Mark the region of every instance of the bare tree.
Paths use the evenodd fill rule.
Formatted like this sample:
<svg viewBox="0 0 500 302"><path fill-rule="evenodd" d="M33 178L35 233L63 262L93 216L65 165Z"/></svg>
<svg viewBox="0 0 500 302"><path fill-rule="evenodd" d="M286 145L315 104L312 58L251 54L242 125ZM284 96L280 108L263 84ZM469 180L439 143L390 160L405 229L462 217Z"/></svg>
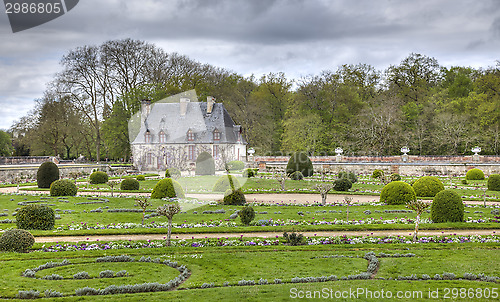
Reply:
<svg viewBox="0 0 500 302"><path fill-rule="evenodd" d="M344 198L344 202L346 203L347 209L347 216L346 220L349 221L349 207L353 199L351 198L353 197L349 197L347 196L345 197Z"/></svg>
<svg viewBox="0 0 500 302"><path fill-rule="evenodd" d="M174 215L180 212L180 207L177 203L173 203L171 204L164 204L164 205L157 208L157 213L160 215L167 217L168 221L168 227L167 242L167 246L170 246L171 236L172 223L172 219Z"/></svg>
<svg viewBox="0 0 500 302"><path fill-rule="evenodd" d="M153 204L147 200L149 199L136 199L135 202L135 204L141 208L143 210L142 215L142 223L140 224L144 225L145 213L146 209Z"/></svg>
<svg viewBox="0 0 500 302"><path fill-rule="evenodd" d="M418 231L420 219L421 214L431 205L428 203L426 203L421 200L413 200L406 205L406 207L416 212L417 216L416 217L415 225L415 229L413 237L413 242L417 242Z"/></svg>

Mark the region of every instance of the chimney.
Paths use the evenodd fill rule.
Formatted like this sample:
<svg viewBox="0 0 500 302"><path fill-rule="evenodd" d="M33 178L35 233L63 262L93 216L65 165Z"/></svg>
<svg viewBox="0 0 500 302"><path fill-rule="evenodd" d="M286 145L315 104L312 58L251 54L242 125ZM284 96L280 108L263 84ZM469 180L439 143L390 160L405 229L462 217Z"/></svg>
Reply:
<svg viewBox="0 0 500 302"><path fill-rule="evenodd" d="M212 112L215 101L215 98L211 96L208 96L207 99L207 114L211 114Z"/></svg>
<svg viewBox="0 0 500 302"><path fill-rule="evenodd" d="M190 99L188 98L180 98L180 114L181 116L185 116L187 111L187 106L190 101Z"/></svg>
<svg viewBox="0 0 500 302"><path fill-rule="evenodd" d="M141 102L141 124L143 124L146 120L150 113L151 107L151 101L146 99L143 99Z"/></svg>

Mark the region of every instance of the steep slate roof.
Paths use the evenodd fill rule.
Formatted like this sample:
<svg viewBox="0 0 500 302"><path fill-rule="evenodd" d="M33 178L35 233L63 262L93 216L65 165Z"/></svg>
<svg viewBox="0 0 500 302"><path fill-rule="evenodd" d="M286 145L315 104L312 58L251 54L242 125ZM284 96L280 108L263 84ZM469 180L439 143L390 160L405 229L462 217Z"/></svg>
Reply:
<svg viewBox="0 0 500 302"><path fill-rule="evenodd" d="M142 125L138 135L132 144L145 144L145 132L149 130L151 137L151 143L155 144L159 143L159 134L163 131L166 135L166 139L165 144L188 144L211 143L239 143L246 144L244 137L238 142L238 133L242 127L236 125L225 108L222 103L214 103L212 113L207 114L207 102L188 102L186 113L183 117L180 113L180 103L155 103L151 105L150 114ZM195 136L194 141L187 141L187 134L188 130L192 130ZM220 134L220 140L213 141L213 133L216 128Z"/></svg>

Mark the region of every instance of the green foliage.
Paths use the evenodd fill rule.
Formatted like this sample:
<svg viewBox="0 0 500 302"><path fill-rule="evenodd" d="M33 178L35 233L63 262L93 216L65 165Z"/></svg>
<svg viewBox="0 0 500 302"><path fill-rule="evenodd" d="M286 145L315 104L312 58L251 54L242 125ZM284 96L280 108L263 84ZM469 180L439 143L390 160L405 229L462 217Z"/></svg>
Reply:
<svg viewBox="0 0 500 302"><path fill-rule="evenodd" d="M181 171L178 169L174 167L170 167L172 168L168 168L165 172L165 178L177 178L181 176Z"/></svg>
<svg viewBox="0 0 500 302"><path fill-rule="evenodd" d="M487 182L487 186L488 190L496 191L500 191L500 175L498 174L493 174L489 176Z"/></svg>
<svg viewBox="0 0 500 302"><path fill-rule="evenodd" d="M255 177L257 173L256 170L258 169L254 169L248 168L244 170L242 174L243 177L252 178L250 177Z"/></svg>
<svg viewBox="0 0 500 302"><path fill-rule="evenodd" d="M375 179L379 179L384 176L384 171L379 169L377 169L372 172L372 176L371 177Z"/></svg>
<svg viewBox="0 0 500 302"><path fill-rule="evenodd" d="M293 231L290 235L286 232L284 232L283 236L286 241L286 243L292 246L296 246L304 244L303 239L304 239L303 234L298 234L294 232Z"/></svg>
<svg viewBox="0 0 500 302"><path fill-rule="evenodd" d="M57 180L52 183L50 187L50 195L53 196L76 196L78 189L76 185L72 181L65 179L60 179L62 180Z"/></svg>
<svg viewBox="0 0 500 302"><path fill-rule="evenodd" d="M103 184L107 182L108 182L108 175L104 172L100 171L96 171L92 173L89 178L90 178L90 183L93 184Z"/></svg>
<svg viewBox="0 0 500 302"><path fill-rule="evenodd" d="M139 190L140 186L140 184L138 180L130 177L123 179L120 185L120 189L123 190Z"/></svg>
<svg viewBox="0 0 500 302"><path fill-rule="evenodd" d="M296 171L294 172L289 175L290 179L295 180L303 180L304 176L303 175L300 171Z"/></svg>
<svg viewBox="0 0 500 302"><path fill-rule="evenodd" d="M233 170L243 170L245 167L245 163L241 161L238 160L234 160L227 163L227 165L228 169L232 171Z"/></svg>
<svg viewBox="0 0 500 302"><path fill-rule="evenodd" d="M466 173L466 180L484 180L485 178L483 171L479 170L481 169L474 168L470 170Z"/></svg>
<svg viewBox="0 0 500 302"><path fill-rule="evenodd" d="M136 178L138 181L145 181L146 179L144 175L137 175Z"/></svg>
<svg viewBox="0 0 500 302"><path fill-rule="evenodd" d="M431 220L436 223L449 222L464 222L464 206L460 195L455 192L451 190L444 190L438 193L437 193L433 200L431 208Z"/></svg>
<svg viewBox="0 0 500 302"><path fill-rule="evenodd" d="M300 171L303 175L305 177L309 177L313 175L314 173L312 161L311 161L306 152L295 152L290 158L287 165L286 169L286 173L289 177L292 173L296 171Z"/></svg>
<svg viewBox="0 0 500 302"><path fill-rule="evenodd" d="M33 235L29 232L25 230L21 229L11 229L4 232L0 238L0 250L4 251L25 252L29 250L33 245L35 243L35 239Z"/></svg>
<svg viewBox="0 0 500 302"><path fill-rule="evenodd" d="M229 189L232 190L236 190L241 188L241 186L238 180L235 176L231 175L222 175L217 181L214 186L212 191L215 192L224 192ZM230 180L231 180L233 184L233 189L230 184Z"/></svg>
<svg viewBox="0 0 500 302"><path fill-rule="evenodd" d="M352 183L346 178L341 178L334 181L334 185L333 189L336 191L347 191L352 188Z"/></svg>
<svg viewBox="0 0 500 302"><path fill-rule="evenodd" d="M390 175L389 179L391 182L394 181L401 181L401 176L399 174L395 173L394 173Z"/></svg>
<svg viewBox="0 0 500 302"><path fill-rule="evenodd" d="M245 206L238 214L240 216L241 222L245 225L249 225L251 221L255 218L255 212L253 208L249 206Z"/></svg>
<svg viewBox="0 0 500 302"><path fill-rule="evenodd" d="M50 188L51 183L54 181L59 179L59 170L56 164L52 162L44 162L39 168L37 172L37 180L38 188Z"/></svg>
<svg viewBox="0 0 500 302"><path fill-rule="evenodd" d="M352 184L356 183L358 181L358 177L357 176L354 172L348 171L341 171L340 173L339 171L338 178L340 179L344 178L349 180Z"/></svg>
<svg viewBox="0 0 500 302"><path fill-rule="evenodd" d="M412 201L416 200L416 195L414 190L412 186L407 183L400 181L393 181L383 187L380 196L380 201L385 202L390 205L406 204Z"/></svg>
<svg viewBox="0 0 500 302"><path fill-rule="evenodd" d="M461 180L461 182L463 185L467 185L468 183L466 179L462 179L464 180Z"/></svg>
<svg viewBox="0 0 500 302"><path fill-rule="evenodd" d="M412 186L415 192L416 196L423 197L433 197L439 192L443 190L444 190L444 186L442 182L436 177L432 176L424 176L415 181Z"/></svg>
<svg viewBox="0 0 500 302"><path fill-rule="evenodd" d="M215 173L215 162L212 156L207 152L201 152L198 156L196 160L196 165L195 174L198 175L214 175Z"/></svg>
<svg viewBox="0 0 500 302"><path fill-rule="evenodd" d="M241 206L245 204L246 203L246 199L245 196L242 191L238 189L233 191L229 190L229 194L225 194L223 201L224 205L234 205Z"/></svg>
<svg viewBox="0 0 500 302"><path fill-rule="evenodd" d="M0 130L0 156L9 156L11 155L13 151L12 142L10 135L4 131Z"/></svg>
<svg viewBox="0 0 500 302"><path fill-rule="evenodd" d="M180 184L176 181L170 178L166 178L159 181L158 182L153 189L151 196L152 199L159 199L168 197L171 198L184 198L185 196L182 188Z"/></svg>
<svg viewBox="0 0 500 302"><path fill-rule="evenodd" d="M55 222L55 215L54 210L47 206L37 205L28 205L23 207L17 212L16 219L17 229L36 230L49 230L53 229Z"/></svg>

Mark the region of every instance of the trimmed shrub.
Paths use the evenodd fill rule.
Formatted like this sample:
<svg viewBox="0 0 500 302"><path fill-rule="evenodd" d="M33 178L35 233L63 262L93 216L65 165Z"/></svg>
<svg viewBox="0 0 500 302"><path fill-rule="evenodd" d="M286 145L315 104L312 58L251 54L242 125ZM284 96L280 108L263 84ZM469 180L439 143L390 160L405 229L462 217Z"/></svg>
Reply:
<svg viewBox="0 0 500 302"><path fill-rule="evenodd" d="M286 171L286 173L289 177L293 172L298 171L300 171L303 175L305 177L309 177L313 175L314 173L313 166L311 161L306 152L295 152L290 158L287 164Z"/></svg>
<svg viewBox="0 0 500 302"><path fill-rule="evenodd" d="M303 175L300 171L296 171L292 173L291 173L289 177L291 178L289 179L296 180L303 180L304 176Z"/></svg>
<svg viewBox="0 0 500 302"><path fill-rule="evenodd" d="M347 191L352 188L352 183L346 178L341 178L334 181L334 185L333 189L336 191Z"/></svg>
<svg viewBox="0 0 500 302"><path fill-rule="evenodd" d="M140 184L138 180L133 178L129 178L131 177L123 179L123 180L120 185L120 189L123 190L139 190L140 186Z"/></svg>
<svg viewBox="0 0 500 302"><path fill-rule="evenodd" d="M195 175L214 175L215 173L215 162L212 156L207 152L201 152L198 156L196 160L196 164Z"/></svg>
<svg viewBox="0 0 500 302"><path fill-rule="evenodd" d="M227 190L232 190L229 179L231 179L233 183L234 189L237 190L241 188L241 186L238 180L235 176L231 175L223 175L218 179L213 188L213 192L224 192Z"/></svg>
<svg viewBox="0 0 500 302"><path fill-rule="evenodd" d="M144 175L137 175L136 178L138 181L145 181L146 179Z"/></svg>
<svg viewBox="0 0 500 302"><path fill-rule="evenodd" d="M352 184L356 183L358 181L358 177L357 176L354 172L348 171L341 171L340 173L339 171L338 178L340 179L344 178L349 180Z"/></svg>
<svg viewBox="0 0 500 302"><path fill-rule="evenodd" d="M401 176L399 174L395 173L391 174L389 177L389 181L401 181Z"/></svg>
<svg viewBox="0 0 500 302"><path fill-rule="evenodd" d="M181 176L181 171L178 169L174 167L170 167L172 168L168 168L165 172L165 178L177 178Z"/></svg>
<svg viewBox="0 0 500 302"><path fill-rule="evenodd" d="M432 176L424 176L415 181L412 186L415 192L416 196L423 197L433 197L439 192L443 190L444 190L444 186L442 182L436 177Z"/></svg>
<svg viewBox="0 0 500 302"><path fill-rule="evenodd" d="M464 222L464 206L461 197L455 192L451 190L444 190L438 193L437 193L433 200L431 207L431 220L436 223L447 222Z"/></svg>
<svg viewBox="0 0 500 302"><path fill-rule="evenodd" d="M25 252L31 248L35 242L34 236L29 232L25 230L21 229L11 229L4 232L0 238L0 250L4 251Z"/></svg>
<svg viewBox="0 0 500 302"><path fill-rule="evenodd" d="M474 168L470 170L466 173L466 180L484 180L485 178L483 171L479 170L481 169Z"/></svg>
<svg viewBox="0 0 500 302"><path fill-rule="evenodd" d="M227 163L227 168L230 170L243 170L245 167L245 163L241 161L237 160L234 160Z"/></svg>
<svg viewBox="0 0 500 302"><path fill-rule="evenodd" d="M372 172L372 176L370 177L377 179L378 179L384 176L384 171L379 169L377 169Z"/></svg>
<svg viewBox="0 0 500 302"><path fill-rule="evenodd" d="M172 198L184 198L185 196L181 185L176 181L170 178L166 178L159 181L158 182L153 189L151 196L151 198L155 199L159 199L167 197Z"/></svg>
<svg viewBox="0 0 500 302"><path fill-rule="evenodd" d="M37 172L37 182L38 188L50 188L51 183L59 179L59 170L56 164L52 162L44 162L39 168Z"/></svg>
<svg viewBox="0 0 500 302"><path fill-rule="evenodd" d="M241 206L245 204L246 203L246 199L242 191L238 189L238 190L233 191L229 190L228 194L225 194L223 201L224 205L234 205Z"/></svg>
<svg viewBox="0 0 500 302"><path fill-rule="evenodd" d="M493 174L489 176L487 182L487 186L488 190L496 191L500 191L500 175L498 174Z"/></svg>
<svg viewBox="0 0 500 302"><path fill-rule="evenodd" d="M249 206L246 206L238 213L239 217L240 215L241 221L244 225L249 225L251 221L255 218L255 212L253 208Z"/></svg>
<svg viewBox="0 0 500 302"><path fill-rule="evenodd" d="M89 178L90 178L90 183L93 184L103 184L107 182L108 182L108 175L104 172L100 171L96 171L92 173Z"/></svg>
<svg viewBox="0 0 500 302"><path fill-rule="evenodd" d="M37 205L32 204L23 207L17 212L16 217L16 223L18 229L32 230L48 230L53 229L55 222L55 215L54 210L47 206Z"/></svg>
<svg viewBox="0 0 500 302"><path fill-rule="evenodd" d="M393 181L383 187L380 196L380 201L385 202L390 205L406 204L412 201L416 200L416 195L414 190L412 186L405 182L399 181Z"/></svg>
<svg viewBox="0 0 500 302"><path fill-rule="evenodd" d="M249 178L257 176L256 175L256 173L254 169L248 168L243 171L242 176L245 177Z"/></svg>
<svg viewBox="0 0 500 302"><path fill-rule="evenodd" d="M77 193L78 189L76 185L72 181L65 179L60 179L62 180L57 180L52 183L50 187L50 195L53 196L75 196Z"/></svg>

